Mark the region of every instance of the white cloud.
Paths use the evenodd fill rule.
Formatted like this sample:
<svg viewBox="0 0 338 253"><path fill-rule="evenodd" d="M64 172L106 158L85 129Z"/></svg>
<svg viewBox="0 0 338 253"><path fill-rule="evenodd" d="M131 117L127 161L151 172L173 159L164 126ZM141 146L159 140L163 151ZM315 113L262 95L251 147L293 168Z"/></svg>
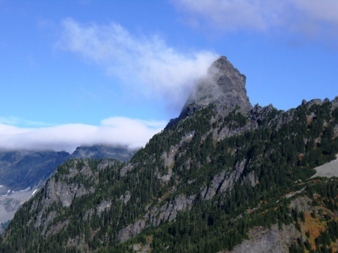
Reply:
<svg viewBox="0 0 338 253"><path fill-rule="evenodd" d="M255 0L204 0L200 1L188 0L173 0L178 10L188 14L187 20L195 26L200 26L210 28L216 28L228 31L236 31L241 30L248 31L271 32L291 32L295 34L299 33L318 37L321 36L335 36L338 31L338 0L291 0L277 1Z"/></svg>
<svg viewBox="0 0 338 253"><path fill-rule="evenodd" d="M185 0L177 0L175 2L179 10L186 11L195 16L190 17L195 19L195 25L204 21L209 22L218 27L223 29L230 30L242 29L263 30L267 29L268 25L268 19L274 19L274 15L268 15L266 8L261 7L266 7L267 1L253 1L239 0L235 1L229 0L207 0L203 1Z"/></svg>
<svg viewBox="0 0 338 253"><path fill-rule="evenodd" d="M157 36L145 36L141 35L137 36L131 35L125 28L120 25L115 23L111 23L107 25L87 24L82 24L69 18L62 21L63 31L62 39L57 44L58 47L78 54L90 61L94 62L102 67L110 74L119 77L127 85L141 95L161 96L167 103L172 104L178 103L183 104L187 94L186 90L190 88L198 79L206 73L208 68L218 55L208 51L203 51L181 52L167 45L164 40Z"/></svg>
<svg viewBox="0 0 338 253"><path fill-rule="evenodd" d="M308 18L313 20L316 21L320 21L329 23L336 26L338 25L338 1L336 0L295 0L293 1L289 0L291 5L292 2L294 4L296 9L305 14Z"/></svg>
<svg viewBox="0 0 338 253"><path fill-rule="evenodd" d="M48 123L39 121L35 121L22 119L18 117L13 117L14 116L10 117L0 117L0 124L13 125L24 125L34 127L49 126L52 124Z"/></svg>
<svg viewBox="0 0 338 253"><path fill-rule="evenodd" d="M103 144L125 146L129 148L138 148L145 145L150 138L155 134L161 131L167 122L157 121L145 121L137 119L133 119L122 117L112 117L103 120L99 126L80 124L68 124L50 127L32 128L22 128L4 124L0 124L0 149L19 149L42 150L46 149L53 150L65 150L71 153L77 146L84 145Z"/></svg>

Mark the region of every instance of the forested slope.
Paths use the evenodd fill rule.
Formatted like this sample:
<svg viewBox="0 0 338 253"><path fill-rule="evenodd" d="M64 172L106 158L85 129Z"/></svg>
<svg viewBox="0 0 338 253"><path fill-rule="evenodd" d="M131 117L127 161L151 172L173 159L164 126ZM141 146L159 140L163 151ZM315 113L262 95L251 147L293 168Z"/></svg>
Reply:
<svg viewBox="0 0 338 253"><path fill-rule="evenodd" d="M201 106L189 105L192 111L171 122L166 129L152 138L144 148L138 151L128 164L112 160L73 159L60 166L41 191L18 211L1 239L1 252L131 252L135 251L174 252L328 252L337 250L338 208L338 178L310 178L315 172L314 168L336 158L338 151L338 99L305 101L298 107L285 112L276 109L272 106L262 107L258 106L241 108L241 104L223 104L223 97Z"/></svg>

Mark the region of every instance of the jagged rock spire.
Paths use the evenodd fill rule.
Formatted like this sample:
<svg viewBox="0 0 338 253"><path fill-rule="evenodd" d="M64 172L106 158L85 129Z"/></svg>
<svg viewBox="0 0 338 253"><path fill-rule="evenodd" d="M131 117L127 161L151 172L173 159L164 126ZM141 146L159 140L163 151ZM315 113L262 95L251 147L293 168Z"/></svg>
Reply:
<svg viewBox="0 0 338 253"><path fill-rule="evenodd" d="M246 92L245 83L247 78L242 74L229 62L225 56L222 56L212 64L208 71L207 76L201 79L188 98L178 118L171 121L168 125L168 127L178 122L178 121L211 104L220 105L228 110L232 110L238 108L243 113L248 112L252 107Z"/></svg>

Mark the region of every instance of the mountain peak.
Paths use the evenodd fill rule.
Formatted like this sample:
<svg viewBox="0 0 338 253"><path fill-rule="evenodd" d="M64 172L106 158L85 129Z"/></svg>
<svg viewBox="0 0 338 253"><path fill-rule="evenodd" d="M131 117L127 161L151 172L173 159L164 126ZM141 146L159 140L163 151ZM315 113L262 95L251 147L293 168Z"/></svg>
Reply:
<svg viewBox="0 0 338 253"><path fill-rule="evenodd" d="M228 111L237 108L243 113L248 112L252 107L245 88L246 79L245 75L241 74L228 60L225 56L220 56L210 67L206 76L199 81L189 96L178 118L171 120L168 126L170 126L176 123L180 120L192 114L197 111L206 107L211 104L215 104L227 108Z"/></svg>

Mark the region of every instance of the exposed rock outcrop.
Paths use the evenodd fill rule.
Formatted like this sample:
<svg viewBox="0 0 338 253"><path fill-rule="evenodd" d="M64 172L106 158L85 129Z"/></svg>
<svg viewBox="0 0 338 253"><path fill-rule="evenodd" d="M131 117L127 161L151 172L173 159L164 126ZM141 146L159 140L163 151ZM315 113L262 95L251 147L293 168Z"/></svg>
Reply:
<svg viewBox="0 0 338 253"><path fill-rule="evenodd" d="M121 230L120 231L118 237L121 242L126 241L132 237L142 232L142 230L150 224L154 226L159 226L163 222L172 221L176 218L179 211L188 210L193 206L193 202L197 195L193 195L188 197L184 195L179 195L174 199L166 203L160 207L156 206L146 213L143 218L139 220L134 223L129 225ZM150 223L147 225L146 220Z"/></svg>
<svg viewBox="0 0 338 253"><path fill-rule="evenodd" d="M245 86L246 81L246 77L242 74L229 62L225 56L223 56L213 63L209 69L206 77L202 78L193 90L186 102L178 118L171 120L167 127L174 125L180 120L211 104L222 107L222 110L232 111L233 109L238 108L243 113L248 112L252 107L247 94Z"/></svg>
<svg viewBox="0 0 338 253"><path fill-rule="evenodd" d="M201 192L202 197L207 200L212 199L217 192L220 194L224 193L228 190L232 188L235 183L239 180L243 173L245 166L245 160L243 160L243 161L236 165L233 171L229 174L229 172L226 173L226 170L224 170L213 177L212 183L211 184L209 188L204 188Z"/></svg>
<svg viewBox="0 0 338 253"><path fill-rule="evenodd" d="M146 227L146 223L145 220L141 219L132 224L128 225L127 227L119 231L118 237L121 242L125 242L126 241L132 237L138 234Z"/></svg>
<svg viewBox="0 0 338 253"><path fill-rule="evenodd" d="M245 240L239 245L234 248L230 253L240 253L244 252L249 253L255 253L259 252L264 253L285 253L289 252L289 248L292 242L296 242L297 238L301 236L300 232L296 229L294 225L290 225L286 226L284 224L280 230L277 225L273 225L270 229L259 227L252 229L249 233L251 239ZM221 251L224 253L229 253L229 251Z"/></svg>
<svg viewBox="0 0 338 253"><path fill-rule="evenodd" d="M52 205L60 205L63 207L69 207L75 199L95 192L94 188L83 185L79 180L79 178L95 178L90 168L86 162L79 161L74 159L72 166L68 168L64 175L59 170L58 177L53 177L46 182L45 188L43 188L41 192L44 196L39 202L35 202L31 209L31 212L37 212L34 223L34 227L43 227L42 233L45 233L47 228L49 224L54 218L58 214L54 211L48 212Z"/></svg>

